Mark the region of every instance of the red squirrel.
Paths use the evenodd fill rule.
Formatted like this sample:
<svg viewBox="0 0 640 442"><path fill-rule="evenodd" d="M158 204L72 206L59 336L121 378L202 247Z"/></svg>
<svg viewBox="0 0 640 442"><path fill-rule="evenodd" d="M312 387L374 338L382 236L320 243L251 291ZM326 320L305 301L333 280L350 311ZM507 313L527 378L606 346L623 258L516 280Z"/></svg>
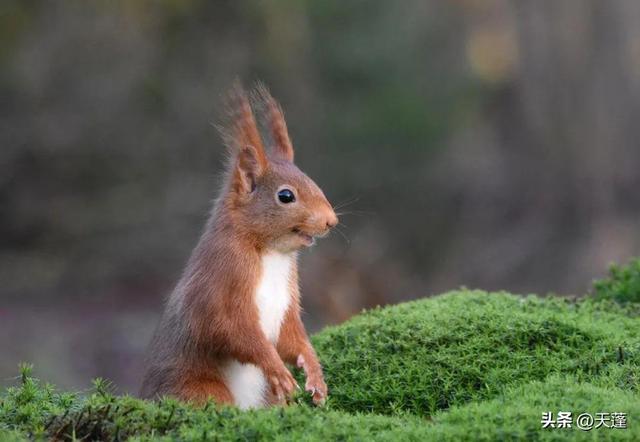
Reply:
<svg viewBox="0 0 640 442"><path fill-rule="evenodd" d="M141 392L143 398L154 398L165 395L200 404L210 399L221 404L234 404L243 409L285 403L299 386L285 364L298 365L306 375L305 389L311 392L314 404L323 404L328 394L321 366L300 318L300 294L298 282L297 254L300 249L312 246L317 238L325 235L339 222L335 212L320 188L294 164L294 152L281 107L263 86L259 86L249 95L236 83L229 96L230 121L222 132L230 154L224 184L202 235L189 260L182 277L170 297L151 345ZM272 142L265 149L254 114L254 109L262 114Z"/></svg>

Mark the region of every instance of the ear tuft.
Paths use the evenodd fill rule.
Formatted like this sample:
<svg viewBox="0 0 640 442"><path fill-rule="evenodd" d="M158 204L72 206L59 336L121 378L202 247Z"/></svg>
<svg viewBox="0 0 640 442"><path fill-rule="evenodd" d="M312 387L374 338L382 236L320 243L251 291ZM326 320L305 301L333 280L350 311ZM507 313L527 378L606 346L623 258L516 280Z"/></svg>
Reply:
<svg viewBox="0 0 640 442"><path fill-rule="evenodd" d="M239 193L243 194L252 192L256 185L257 180L268 167L268 161L250 101L239 81L235 80L226 100L227 123L219 129L230 155L232 187Z"/></svg>
<svg viewBox="0 0 640 442"><path fill-rule="evenodd" d="M294 161L294 150L289 135L281 106L277 102L271 95L266 87L263 83L258 82L253 95L254 99L263 110L267 121L267 125L273 140L273 152L275 156L286 160L290 162Z"/></svg>
<svg viewBox="0 0 640 442"><path fill-rule="evenodd" d="M239 80L235 80L226 100L227 115L227 123L220 130L224 141L232 157L237 155L248 146L254 147L256 158L260 165L264 170L267 166L267 158L259 131L250 102Z"/></svg>

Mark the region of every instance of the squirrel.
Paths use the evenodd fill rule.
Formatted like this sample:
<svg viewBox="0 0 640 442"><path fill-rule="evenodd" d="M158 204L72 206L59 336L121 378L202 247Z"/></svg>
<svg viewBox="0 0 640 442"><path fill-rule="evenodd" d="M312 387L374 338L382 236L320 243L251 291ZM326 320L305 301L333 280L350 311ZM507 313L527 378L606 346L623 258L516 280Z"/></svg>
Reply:
<svg viewBox="0 0 640 442"><path fill-rule="evenodd" d="M281 107L264 86L259 84L248 95L236 81L228 97L229 123L221 130L229 155L224 183L202 234L175 289L170 296L150 347L140 396L149 399L167 395L199 405L211 399L220 404L230 404L245 409L286 403L299 386L285 364L295 365L303 370L306 377L305 390L310 392L314 403L319 406L326 400L327 390L321 365L308 337L301 319L300 293L298 281L297 256L299 250L313 245L316 238L325 236L338 222L337 216L321 189L294 164L294 152ZM261 115L272 141L265 150L255 115Z"/></svg>

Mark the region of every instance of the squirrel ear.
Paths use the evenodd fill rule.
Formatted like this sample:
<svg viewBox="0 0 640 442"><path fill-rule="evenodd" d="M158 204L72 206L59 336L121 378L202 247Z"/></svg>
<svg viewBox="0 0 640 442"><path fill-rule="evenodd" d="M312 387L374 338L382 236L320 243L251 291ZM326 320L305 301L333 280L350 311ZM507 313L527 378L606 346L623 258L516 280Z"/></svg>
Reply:
<svg viewBox="0 0 640 442"><path fill-rule="evenodd" d="M262 168L266 168L267 164L267 159L256 121L248 98L240 83L236 80L227 98L227 106L229 117L229 122L220 129L223 137L232 156L239 154L249 146L253 148L256 159Z"/></svg>
<svg viewBox="0 0 640 442"><path fill-rule="evenodd" d="M231 173L233 188L239 193L250 193L255 187L257 178L261 176L269 165L250 102L239 81L235 81L227 99L227 106L229 113L229 121L225 128L219 128L227 145L232 161L232 169Z"/></svg>
<svg viewBox="0 0 640 442"><path fill-rule="evenodd" d="M256 90L257 99L264 109L266 116L268 126L274 143L273 150L274 155L290 162L294 161L294 150L288 132L282 109L275 99L271 95L266 87L262 83L258 83Z"/></svg>
<svg viewBox="0 0 640 442"><path fill-rule="evenodd" d="M259 160L259 156L257 151L252 145L247 145L239 152L236 159L232 177L232 183L236 192L243 194L250 193L255 189L257 178L261 176L264 170L263 166Z"/></svg>

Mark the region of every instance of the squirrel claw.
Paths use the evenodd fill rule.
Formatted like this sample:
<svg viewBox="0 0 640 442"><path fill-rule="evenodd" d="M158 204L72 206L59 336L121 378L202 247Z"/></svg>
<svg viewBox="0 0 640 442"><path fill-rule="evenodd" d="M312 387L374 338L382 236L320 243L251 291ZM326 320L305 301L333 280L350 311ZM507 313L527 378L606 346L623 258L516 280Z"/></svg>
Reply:
<svg viewBox="0 0 640 442"><path fill-rule="evenodd" d="M306 383L305 390L311 394L313 403L316 405L320 406L324 404L326 400L326 387L322 389L322 386Z"/></svg>
<svg viewBox="0 0 640 442"><path fill-rule="evenodd" d="M313 395L312 398L314 404L318 406L324 405L326 400L326 399L325 395L321 392L322 391L316 390Z"/></svg>

